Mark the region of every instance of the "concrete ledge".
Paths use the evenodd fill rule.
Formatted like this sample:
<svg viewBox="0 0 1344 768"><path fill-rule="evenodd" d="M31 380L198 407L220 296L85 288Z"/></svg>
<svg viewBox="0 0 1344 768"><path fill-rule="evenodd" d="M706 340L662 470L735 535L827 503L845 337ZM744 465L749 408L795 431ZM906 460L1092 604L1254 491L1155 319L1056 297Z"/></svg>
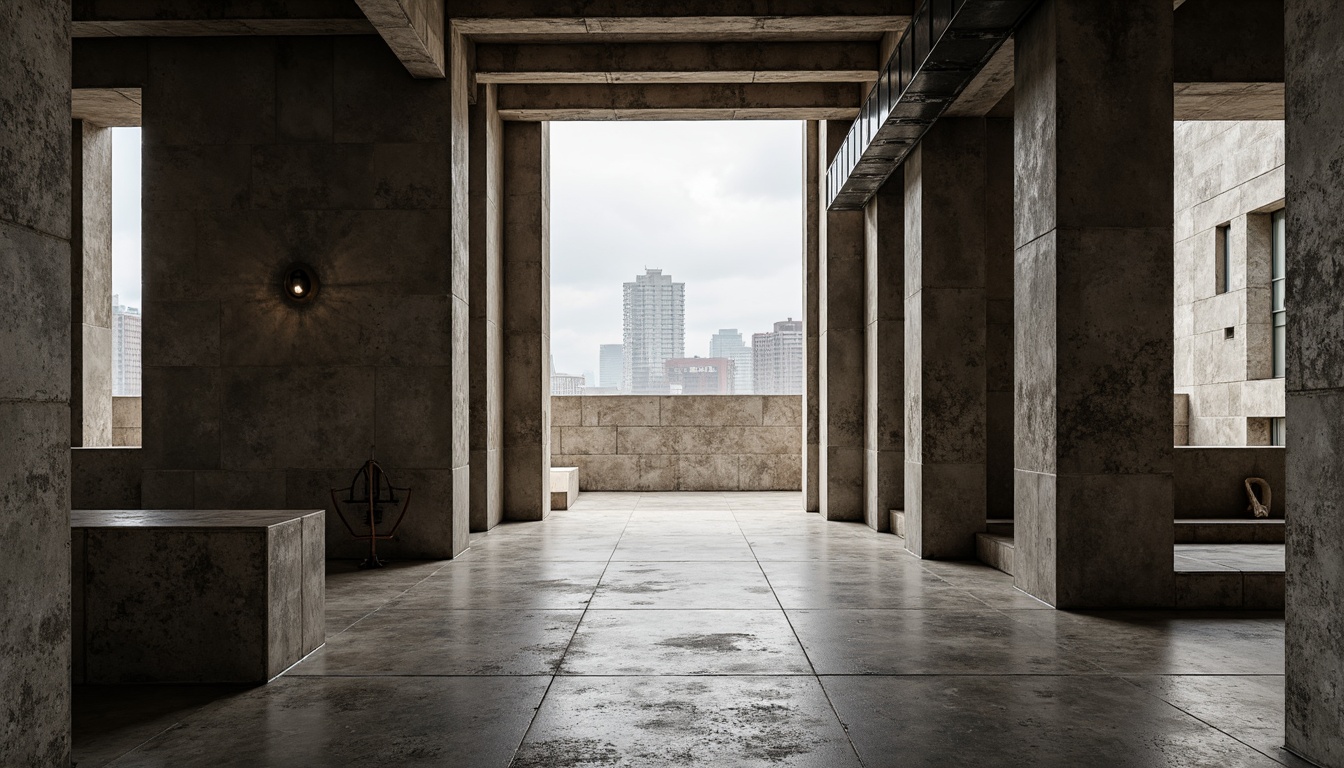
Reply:
<svg viewBox="0 0 1344 768"><path fill-rule="evenodd" d="M75 683L226 682L266 682L325 643L325 531L323 510L77 510L71 513L72 671Z"/></svg>
<svg viewBox="0 0 1344 768"><path fill-rule="evenodd" d="M905 538L906 534L905 527L905 512L902 510L889 510L890 520L890 532L899 537Z"/></svg>
<svg viewBox="0 0 1344 768"><path fill-rule="evenodd" d="M570 508L579 496L579 469L575 467L551 467L550 472L550 502L552 510L565 510Z"/></svg>
<svg viewBox="0 0 1344 768"><path fill-rule="evenodd" d="M1214 544L1285 543L1285 525L1282 519L1192 519L1194 520L1175 520L1175 543L1180 544L1207 543Z"/></svg>
<svg viewBox="0 0 1344 768"><path fill-rule="evenodd" d="M1203 446L1191 447L1177 446L1174 450L1174 467L1173 472L1175 513L1176 519L1254 519L1247 511L1248 502L1243 483L1247 477L1262 477L1271 484L1272 494L1270 512L1271 518L1283 519L1285 512L1285 448L1270 446L1220 447Z"/></svg>
<svg viewBox="0 0 1344 768"><path fill-rule="evenodd" d="M1014 541L1012 535L1008 535L989 533L981 533L976 535L976 551L978 560L1007 574L1012 575L1014 566Z"/></svg>

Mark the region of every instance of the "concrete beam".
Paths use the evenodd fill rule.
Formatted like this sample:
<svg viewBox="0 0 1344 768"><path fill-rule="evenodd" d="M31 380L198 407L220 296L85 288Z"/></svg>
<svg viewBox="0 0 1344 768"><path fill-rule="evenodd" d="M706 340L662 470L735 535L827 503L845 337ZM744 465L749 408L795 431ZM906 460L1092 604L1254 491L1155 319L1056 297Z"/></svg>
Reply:
<svg viewBox="0 0 1344 768"><path fill-rule="evenodd" d="M1014 41L1010 38L1003 43L986 64L962 92L944 114L948 117L979 117L987 115L1013 89L1014 79Z"/></svg>
<svg viewBox="0 0 1344 768"><path fill-rule="evenodd" d="M504 120L526 121L569 120L687 120L732 119L812 120L853 118L863 95L859 85L847 83L755 84L555 85L503 85L499 87L499 111Z"/></svg>
<svg viewBox="0 0 1344 768"><path fill-rule="evenodd" d="M71 111L73 119L101 127L125 127L141 125L141 88L103 88L91 89L77 88L72 90Z"/></svg>
<svg viewBox="0 0 1344 768"><path fill-rule="evenodd" d="M619 83L731 83L828 82L869 82L877 78L878 60L876 44L858 42L790 43L658 43L543 45L486 44L476 47L477 82L486 83L575 83L596 84Z"/></svg>
<svg viewBox="0 0 1344 768"><path fill-rule="evenodd" d="M444 0L356 0L360 8L412 76L419 78L443 78L445 74L445 39L446 23Z"/></svg>
<svg viewBox="0 0 1344 768"><path fill-rule="evenodd" d="M749 40L753 42L813 40L880 40L886 32L905 29L909 22L909 14L894 14L888 9L883 14L867 16L762 16L750 14L735 16L591 16L514 18L462 18L451 12L453 28L481 43L535 42L538 38L556 40L585 36L601 37L607 41L640 42L682 40L729 42Z"/></svg>
<svg viewBox="0 0 1344 768"><path fill-rule="evenodd" d="M1174 89L1174 114L1176 120L1283 120L1285 115L1285 91L1283 82L1252 82L1248 83L1176 83Z"/></svg>

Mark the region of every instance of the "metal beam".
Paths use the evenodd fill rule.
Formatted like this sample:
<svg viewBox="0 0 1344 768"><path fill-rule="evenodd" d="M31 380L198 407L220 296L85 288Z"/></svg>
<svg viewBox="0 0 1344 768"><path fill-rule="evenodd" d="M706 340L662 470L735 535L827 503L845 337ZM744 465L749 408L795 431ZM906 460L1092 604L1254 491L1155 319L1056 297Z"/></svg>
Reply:
<svg viewBox="0 0 1344 768"><path fill-rule="evenodd" d="M361 10L414 78L442 78L446 77L445 54L446 17L443 0L356 0Z"/></svg>
<svg viewBox="0 0 1344 768"><path fill-rule="evenodd" d="M484 83L754 83L783 82L871 82L876 80L879 62L876 42L846 42L734 43L523 44L481 44L476 47L476 81Z"/></svg>
<svg viewBox="0 0 1344 768"><path fill-rule="evenodd" d="M827 206L829 210L860 210L900 163L932 123L948 109L1009 36L1036 0L925 0L867 98L827 173Z"/></svg>
<svg viewBox="0 0 1344 768"><path fill-rule="evenodd" d="M554 120L690 120L773 119L780 120L853 119L861 99L860 85L847 83L758 84L733 84L551 85L500 85L498 91L498 109L502 119L525 121Z"/></svg>

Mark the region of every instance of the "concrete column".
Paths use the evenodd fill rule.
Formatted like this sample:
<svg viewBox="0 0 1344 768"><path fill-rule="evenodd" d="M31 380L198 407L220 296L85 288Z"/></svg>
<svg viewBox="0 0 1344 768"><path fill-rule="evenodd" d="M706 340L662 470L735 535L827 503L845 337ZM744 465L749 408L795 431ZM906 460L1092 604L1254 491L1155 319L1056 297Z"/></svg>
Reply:
<svg viewBox="0 0 1344 768"><path fill-rule="evenodd" d="M819 370L819 309L818 270L819 222L823 189L824 169L819 150L819 122L806 121L804 135L804 207L803 296L805 339L805 366L803 436L803 491L805 512L818 512L820 492L819 436L820 393Z"/></svg>
<svg viewBox="0 0 1344 768"><path fill-rule="evenodd" d="M549 353L549 125L544 122L507 122L503 124L503 469L503 509L506 520L542 520L549 512L550 416Z"/></svg>
<svg viewBox="0 0 1344 768"><path fill-rule="evenodd" d="M1333 0L1286 0L1286 230L1287 256L1286 482L1292 511L1287 515L1286 671L1286 742L1289 749L1323 766L1344 766L1344 596L1344 469L1339 461L1344 445L1344 311L1338 290L1344 277L1344 229L1339 220L1344 198L1344 104L1344 63L1339 54L1339 40L1344 39L1344 18Z"/></svg>
<svg viewBox="0 0 1344 768"><path fill-rule="evenodd" d="M71 317L70 282L71 178L70 61L70 6L41 0L11 0L0 5L6 75L0 81L0 205L0 346L5 364L0 366L0 431L5 445L0 454L0 523L5 551L0 561L0 707L0 766L65 766L70 764L70 450L70 383Z"/></svg>
<svg viewBox="0 0 1344 768"><path fill-rule="evenodd" d="M904 508L904 284L904 181L899 169L877 192L865 208L865 464L864 487L865 519L870 527L883 532L890 530L890 510Z"/></svg>
<svg viewBox="0 0 1344 768"><path fill-rule="evenodd" d="M450 411L451 438L449 448L452 471L451 506L451 552L454 557L469 547L470 527L470 419L462 417L470 412L469 341L470 309L470 292L469 141L470 122L469 107L470 66L468 62L469 48L459 40L448 46L451 132L449 140L451 231L451 330L449 353L451 370Z"/></svg>
<svg viewBox="0 0 1344 768"><path fill-rule="evenodd" d="M985 122L980 119L939 120L905 161L905 516L907 549L924 558L973 558L976 533L985 528L986 393L985 252Z"/></svg>
<svg viewBox="0 0 1344 768"><path fill-rule="evenodd" d="M71 266L71 413L70 436L72 447L112 446L112 396L111 169L111 130L79 120L72 121Z"/></svg>
<svg viewBox="0 0 1344 768"><path fill-rule="evenodd" d="M991 119L986 122L985 224L986 274L986 511L988 518L1005 519L1013 516L1013 477L1014 471L1013 412L1013 273L1014 269L1013 208L1013 122L1009 119Z"/></svg>
<svg viewBox="0 0 1344 768"><path fill-rule="evenodd" d="M818 264L819 396L819 509L828 520L862 521L864 517L863 483L864 473L864 359L865 341L864 318L864 213L860 211L822 211L819 216ZM820 124L818 146L825 149L818 171L818 186L825 184L825 168L842 143L849 126L848 121L827 121ZM818 194L824 201L824 190L819 188Z"/></svg>
<svg viewBox="0 0 1344 768"><path fill-rule="evenodd" d="M503 509L501 434L502 427L503 285L500 276L502 257L502 124L497 109L495 84L480 85L476 102L470 109L469 211L470 227L470 363L469 372L470 402L470 530L488 531L500 521Z"/></svg>
<svg viewBox="0 0 1344 768"><path fill-rule="evenodd" d="M1097 3L1081 0L1043 0L1017 31L1015 71L1015 584L1025 591L1060 608L1170 605L1174 598L1171 397L1173 382L1173 244L1172 235L1173 121L1171 43L1173 13L1168 0Z"/></svg>

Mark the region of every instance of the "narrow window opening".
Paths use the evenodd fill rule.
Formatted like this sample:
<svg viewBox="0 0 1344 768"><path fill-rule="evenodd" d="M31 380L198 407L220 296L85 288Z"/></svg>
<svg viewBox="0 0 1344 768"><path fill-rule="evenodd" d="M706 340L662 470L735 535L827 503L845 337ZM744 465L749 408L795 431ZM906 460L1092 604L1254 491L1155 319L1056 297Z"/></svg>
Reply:
<svg viewBox="0 0 1344 768"><path fill-rule="evenodd" d="M1216 285L1218 294L1228 293L1231 289L1231 229L1230 224L1224 224L1216 228Z"/></svg>
<svg viewBox="0 0 1344 768"><path fill-rule="evenodd" d="M1286 220L1285 210L1281 209L1271 214L1271 263L1272 365L1274 378L1285 377L1286 367Z"/></svg>
<svg viewBox="0 0 1344 768"><path fill-rule="evenodd" d="M112 412L112 439L115 446L137 446L141 445L142 319L141 227L141 129L137 127L112 128L112 342L111 346Z"/></svg>

